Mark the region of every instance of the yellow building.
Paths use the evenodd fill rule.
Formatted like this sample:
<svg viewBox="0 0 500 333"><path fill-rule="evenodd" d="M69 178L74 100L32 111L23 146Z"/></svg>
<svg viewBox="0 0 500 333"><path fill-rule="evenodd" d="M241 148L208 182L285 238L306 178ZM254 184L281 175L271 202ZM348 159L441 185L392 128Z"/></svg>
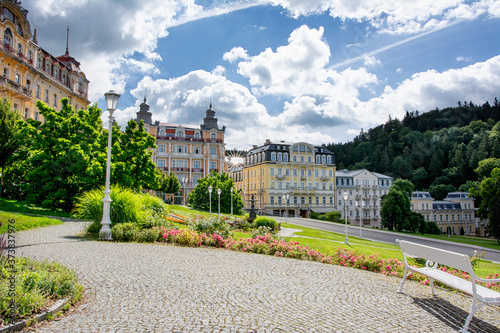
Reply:
<svg viewBox="0 0 500 333"><path fill-rule="evenodd" d="M255 205L263 214L278 215L299 216L308 217L311 212L323 213L335 210L335 175L336 167L333 153L323 146L316 146L303 142L296 143L276 142L267 141L263 146L254 146L244 157L244 162L241 166L233 167L229 171L237 190L242 190L245 208L250 206L250 200L255 200ZM285 199L288 194L288 200Z"/></svg>
<svg viewBox="0 0 500 333"><path fill-rule="evenodd" d="M192 190L196 187L198 180L207 176L212 172L222 172L225 168L225 145L224 141L225 127L219 128L217 119L211 105L206 112L206 116L203 120L203 124L199 126L156 122L152 123L152 115L145 98L137 115L137 122L144 121L146 131L155 137L157 147L153 155L153 159L158 168L166 174L173 172L180 180L182 196L179 201L184 203Z"/></svg>
<svg viewBox="0 0 500 333"><path fill-rule="evenodd" d="M43 120L36 107L36 103L39 99L55 109L60 108L60 100L65 97L69 98L71 104L77 109L87 108L89 103L88 96L88 88L89 82L84 74L80 69L80 63L69 55L68 46L64 55L57 57L53 56L38 45L36 28L32 35L30 24L27 18L28 11L21 7L19 1L11 0L9 1L0 1L0 34L4 37L0 49L0 97L9 101L12 106L24 119L31 118L42 121Z"/></svg>

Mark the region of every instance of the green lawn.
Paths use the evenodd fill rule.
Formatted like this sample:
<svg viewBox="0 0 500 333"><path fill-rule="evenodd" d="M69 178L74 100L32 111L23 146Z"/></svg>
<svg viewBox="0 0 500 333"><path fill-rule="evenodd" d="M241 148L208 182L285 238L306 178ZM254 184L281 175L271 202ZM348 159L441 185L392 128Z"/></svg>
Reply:
<svg viewBox="0 0 500 333"><path fill-rule="evenodd" d="M348 236L349 245L344 244L344 234L340 234L301 226L288 223L282 223L283 228L301 229L303 231L294 233L295 235L289 239L303 246L307 246L326 255L331 255L339 247L351 250L368 255L379 255L384 259L396 258L402 261L403 257L402 253L398 245L371 241L352 236ZM480 260L479 264L475 267L475 273L480 277L486 277L490 274L500 273L500 264L496 264L485 260Z"/></svg>
<svg viewBox="0 0 500 333"><path fill-rule="evenodd" d="M0 228L0 234L3 233L8 232L9 229L9 225L13 225L8 221L14 221L13 224L16 232L18 231L31 229L41 227L52 225L63 224L60 220L44 217L31 216L7 212L0 212L0 221L2 222L2 226Z"/></svg>
<svg viewBox="0 0 500 333"><path fill-rule="evenodd" d="M36 214L48 216L71 217L71 214L62 210L54 209L49 209L40 207L35 205L20 201L2 198L0 198L0 211Z"/></svg>

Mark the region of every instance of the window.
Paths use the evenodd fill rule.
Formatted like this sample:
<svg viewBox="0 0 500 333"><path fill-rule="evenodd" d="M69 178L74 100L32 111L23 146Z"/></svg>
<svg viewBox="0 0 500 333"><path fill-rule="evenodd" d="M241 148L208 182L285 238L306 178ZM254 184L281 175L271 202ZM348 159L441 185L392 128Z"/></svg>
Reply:
<svg viewBox="0 0 500 333"><path fill-rule="evenodd" d="M270 182L270 188L273 189L274 189L274 182Z"/></svg>
<svg viewBox="0 0 500 333"><path fill-rule="evenodd" d="M217 162L213 161L211 161L210 164L210 169L213 170L217 170Z"/></svg>
<svg viewBox="0 0 500 333"><path fill-rule="evenodd" d="M37 112L35 112L35 117L34 118L37 122L38 120L39 116L38 118L39 113Z"/></svg>
<svg viewBox="0 0 500 333"><path fill-rule="evenodd" d="M289 169L287 169L289 168L285 169L285 175L288 176L289 176L290 172L289 174Z"/></svg>
<svg viewBox="0 0 500 333"><path fill-rule="evenodd" d="M164 167L166 166L165 159L159 159L157 160L158 164L157 162L158 167L162 168L166 168Z"/></svg>
<svg viewBox="0 0 500 333"><path fill-rule="evenodd" d="M304 205L305 205L305 197L301 197L301 204Z"/></svg>
<svg viewBox="0 0 500 333"><path fill-rule="evenodd" d="M12 45L13 36L11 31L10 28L6 28L4 34L4 44L8 46L6 47L11 47Z"/></svg>
<svg viewBox="0 0 500 333"><path fill-rule="evenodd" d="M315 177L319 177L319 171L317 170L315 170L314 175L315 173Z"/></svg>
<svg viewBox="0 0 500 333"><path fill-rule="evenodd" d="M196 169L201 169L201 161L197 160L196 159L193 163L193 167Z"/></svg>
<svg viewBox="0 0 500 333"><path fill-rule="evenodd" d="M166 146L164 144L160 144L158 147L158 151L161 152L166 152Z"/></svg>
<svg viewBox="0 0 500 333"><path fill-rule="evenodd" d="M293 169L293 173L294 177L297 177L297 169Z"/></svg>
<svg viewBox="0 0 500 333"><path fill-rule="evenodd" d="M293 156L293 162L297 162L297 157L295 156Z"/></svg>
<svg viewBox="0 0 500 333"><path fill-rule="evenodd" d="M301 156L301 164L304 164L304 156Z"/></svg>
<svg viewBox="0 0 500 333"><path fill-rule="evenodd" d="M309 155L307 161L308 159L308 163L311 163L311 158Z"/></svg>
<svg viewBox="0 0 500 333"><path fill-rule="evenodd" d="M53 105L56 106L57 106L57 96L55 93L53 96Z"/></svg>
<svg viewBox="0 0 500 333"><path fill-rule="evenodd" d="M212 141L216 141L217 137L217 134L216 133L212 133L210 134L210 138Z"/></svg>
<svg viewBox="0 0 500 333"><path fill-rule="evenodd" d="M323 205L326 205L326 198L324 195L322 198Z"/></svg>
<svg viewBox="0 0 500 333"><path fill-rule="evenodd" d="M282 153L278 153L277 158L278 162L281 162L282 160Z"/></svg>
<svg viewBox="0 0 500 333"><path fill-rule="evenodd" d="M48 103L49 101L49 92L47 89L45 92L45 102Z"/></svg>
<svg viewBox="0 0 500 333"><path fill-rule="evenodd" d="M326 159L325 155L322 155L321 158L321 163L324 164L326 163Z"/></svg>
<svg viewBox="0 0 500 333"><path fill-rule="evenodd" d="M333 205L333 197L329 197L330 201L329 199L330 205Z"/></svg>
<svg viewBox="0 0 500 333"><path fill-rule="evenodd" d="M320 164L320 155L316 155L316 164Z"/></svg>
<svg viewBox="0 0 500 333"><path fill-rule="evenodd" d="M308 170L308 177L312 177L312 170Z"/></svg>
<svg viewBox="0 0 500 333"><path fill-rule="evenodd" d="M213 147L211 147L210 150L210 154L212 155L216 155L217 153L217 148Z"/></svg>
<svg viewBox="0 0 500 333"><path fill-rule="evenodd" d="M275 197L272 195L270 195L270 204L273 205L274 205L275 201Z"/></svg>
<svg viewBox="0 0 500 333"><path fill-rule="evenodd" d="M15 74L15 82L18 84L20 84L20 78L19 74Z"/></svg>
<svg viewBox="0 0 500 333"><path fill-rule="evenodd" d="M332 159L330 155L328 155L327 158L327 163L330 164L332 163Z"/></svg>
<svg viewBox="0 0 500 333"><path fill-rule="evenodd" d="M315 200L316 205L319 205L319 197L316 197Z"/></svg>
<svg viewBox="0 0 500 333"><path fill-rule="evenodd" d="M194 149L194 153L196 154L200 154L200 148L199 147L195 147Z"/></svg>
<svg viewBox="0 0 500 333"><path fill-rule="evenodd" d="M271 161L276 161L276 154L277 153L273 152L271 154Z"/></svg>
<svg viewBox="0 0 500 333"><path fill-rule="evenodd" d="M273 176L274 176L274 168L270 168L270 175Z"/></svg>
<svg viewBox="0 0 500 333"><path fill-rule="evenodd" d="M294 205L297 205L298 201L298 199L295 195L293 198L293 201Z"/></svg>
<svg viewBox="0 0 500 333"><path fill-rule="evenodd" d="M3 75L6 79L8 76L8 69L5 67L3 70Z"/></svg>
<svg viewBox="0 0 500 333"><path fill-rule="evenodd" d="M42 68L42 60L41 58L37 58L37 68L40 69Z"/></svg>
<svg viewBox="0 0 500 333"><path fill-rule="evenodd" d="M283 156L283 160L284 162L288 162L288 153L285 153Z"/></svg>
<svg viewBox="0 0 500 333"><path fill-rule="evenodd" d="M311 205L312 205L312 197L308 197L308 204Z"/></svg>
<svg viewBox="0 0 500 333"><path fill-rule="evenodd" d="M26 120L29 116L29 108L25 108L25 113L24 116Z"/></svg>

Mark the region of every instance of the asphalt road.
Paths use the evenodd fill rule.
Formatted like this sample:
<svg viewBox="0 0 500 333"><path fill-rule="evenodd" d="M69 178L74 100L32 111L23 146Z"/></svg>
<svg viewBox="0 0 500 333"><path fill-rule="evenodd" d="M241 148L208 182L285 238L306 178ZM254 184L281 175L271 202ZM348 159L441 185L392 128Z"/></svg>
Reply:
<svg viewBox="0 0 500 333"><path fill-rule="evenodd" d="M462 244L440 240L436 240L428 238L420 237L416 235L411 235L385 231L377 229L367 228L362 228L362 234L363 238L375 241L396 244L396 239L405 240L438 248L471 256L473 256L475 249L479 253L486 251L484 259L500 263L500 251L467 244ZM337 223L332 223L309 219L288 217L288 222L298 225L328 231L344 234L345 230L345 226ZM359 227L353 226L348 226L348 235L359 237L360 232ZM285 222L285 217L275 217L278 221Z"/></svg>

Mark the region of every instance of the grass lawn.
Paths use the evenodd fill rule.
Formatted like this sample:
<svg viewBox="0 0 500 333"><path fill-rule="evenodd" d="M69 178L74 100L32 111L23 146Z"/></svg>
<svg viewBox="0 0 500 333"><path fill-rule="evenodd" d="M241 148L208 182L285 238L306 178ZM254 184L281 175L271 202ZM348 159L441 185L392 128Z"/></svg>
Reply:
<svg viewBox="0 0 500 333"><path fill-rule="evenodd" d="M0 234L3 233L8 232L8 226L10 220L14 220L15 231L27 230L30 229L52 225L62 224L63 222L59 220L54 219L46 217L31 216L27 215L13 213L7 212L0 212L0 221L2 222L2 226L0 228Z"/></svg>
<svg viewBox="0 0 500 333"><path fill-rule="evenodd" d="M20 201L2 198L0 198L0 211L36 214L48 216L71 217L71 214L62 210L56 209L50 209L39 207L35 205Z"/></svg>
<svg viewBox="0 0 500 333"><path fill-rule="evenodd" d="M403 261L403 256L399 246L395 244L391 244L371 241L352 236L348 236L349 245L344 244L344 234L340 234L301 226L288 223L282 223L282 227L287 228L300 229L303 231L294 233L294 236L289 239L303 246L307 246L326 255L331 255L339 247L351 250L368 255L372 255L379 254L380 258L387 259L394 258ZM485 260L480 260L475 268L475 273L480 277L486 277L490 274L500 273L500 264L493 263Z"/></svg>

